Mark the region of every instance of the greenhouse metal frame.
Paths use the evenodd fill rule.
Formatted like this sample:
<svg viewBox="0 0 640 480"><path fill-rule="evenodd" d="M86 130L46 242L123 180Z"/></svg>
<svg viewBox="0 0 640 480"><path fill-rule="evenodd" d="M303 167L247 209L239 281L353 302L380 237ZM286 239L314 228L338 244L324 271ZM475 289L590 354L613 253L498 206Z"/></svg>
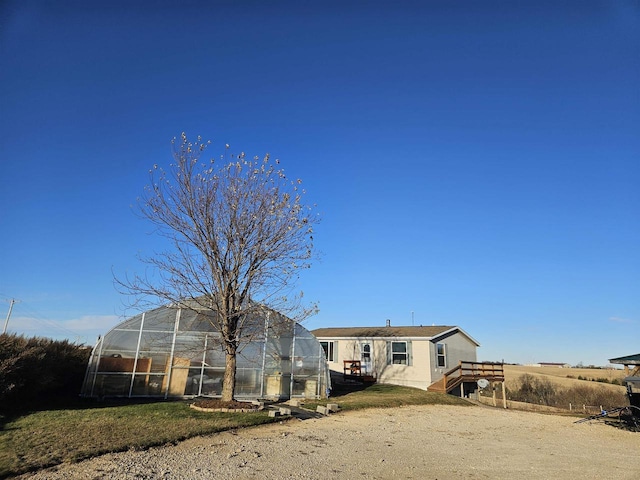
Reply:
<svg viewBox="0 0 640 480"><path fill-rule="evenodd" d="M159 398L182 397L221 397L225 367L225 355L220 334L207 319L212 314L194 309L166 306L145 312L120 323L97 341L90 357L81 395L90 398L117 397L155 397ZM331 384L324 350L317 339L300 324L271 310L260 309L245 321L244 331L249 333L246 341L241 343L237 355L235 399L265 399L280 400L292 398L322 398L327 396Z"/></svg>

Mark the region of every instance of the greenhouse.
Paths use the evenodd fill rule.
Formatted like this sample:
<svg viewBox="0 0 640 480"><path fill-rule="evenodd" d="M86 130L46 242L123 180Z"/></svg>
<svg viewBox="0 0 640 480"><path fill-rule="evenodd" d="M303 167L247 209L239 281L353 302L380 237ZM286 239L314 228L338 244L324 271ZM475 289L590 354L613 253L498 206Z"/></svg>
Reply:
<svg viewBox="0 0 640 480"><path fill-rule="evenodd" d="M215 313L168 306L144 312L119 324L97 341L90 358L81 396L88 397L220 397L225 366L225 356L219 333L208 319ZM244 334L237 355L235 399L282 400L292 398L321 398L327 395L330 380L324 351L316 338L298 323L264 307L245 319Z"/></svg>

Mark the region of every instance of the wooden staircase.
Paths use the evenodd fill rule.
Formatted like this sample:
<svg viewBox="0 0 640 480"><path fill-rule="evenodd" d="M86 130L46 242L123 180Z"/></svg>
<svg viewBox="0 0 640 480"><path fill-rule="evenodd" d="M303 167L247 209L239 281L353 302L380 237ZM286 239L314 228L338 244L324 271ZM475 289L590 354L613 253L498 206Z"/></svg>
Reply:
<svg viewBox="0 0 640 480"><path fill-rule="evenodd" d="M428 387L427 391L442 393L449 393L457 387L466 382L476 382L480 379L485 379L491 382L497 381L504 382L504 370L503 363L483 362L474 362L460 361L458 365L452 369L444 373L443 377Z"/></svg>

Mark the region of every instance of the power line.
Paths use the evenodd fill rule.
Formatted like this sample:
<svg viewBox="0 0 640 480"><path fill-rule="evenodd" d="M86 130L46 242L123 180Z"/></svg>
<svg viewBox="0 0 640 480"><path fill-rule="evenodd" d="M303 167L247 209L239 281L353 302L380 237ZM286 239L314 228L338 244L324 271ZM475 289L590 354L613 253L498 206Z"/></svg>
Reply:
<svg viewBox="0 0 640 480"><path fill-rule="evenodd" d="M27 308L24 306L19 309L24 315L31 320L44 326L58 330L63 332L73 337L80 338L84 336L80 334L60 325L54 321L46 318L41 314L37 312L31 308Z"/></svg>
<svg viewBox="0 0 640 480"><path fill-rule="evenodd" d="M13 298L12 297L5 294L1 292L0 293L0 297L5 301L9 301Z"/></svg>

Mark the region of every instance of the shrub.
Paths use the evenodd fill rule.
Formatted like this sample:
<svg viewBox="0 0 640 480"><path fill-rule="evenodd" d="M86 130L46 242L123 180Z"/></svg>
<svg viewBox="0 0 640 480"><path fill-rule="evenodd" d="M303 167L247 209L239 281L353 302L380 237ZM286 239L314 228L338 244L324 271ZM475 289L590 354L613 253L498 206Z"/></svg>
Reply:
<svg viewBox="0 0 640 480"><path fill-rule="evenodd" d="M29 409L39 399L46 398L48 403L78 397L90 352L86 347L68 342L35 337L31 338L3 333L0 337L0 409L4 411Z"/></svg>
<svg viewBox="0 0 640 480"><path fill-rule="evenodd" d="M555 389L549 380L545 379L540 379L529 374L523 374L518 380L515 389L508 391L510 399L517 401L546 405L552 405L554 401Z"/></svg>

